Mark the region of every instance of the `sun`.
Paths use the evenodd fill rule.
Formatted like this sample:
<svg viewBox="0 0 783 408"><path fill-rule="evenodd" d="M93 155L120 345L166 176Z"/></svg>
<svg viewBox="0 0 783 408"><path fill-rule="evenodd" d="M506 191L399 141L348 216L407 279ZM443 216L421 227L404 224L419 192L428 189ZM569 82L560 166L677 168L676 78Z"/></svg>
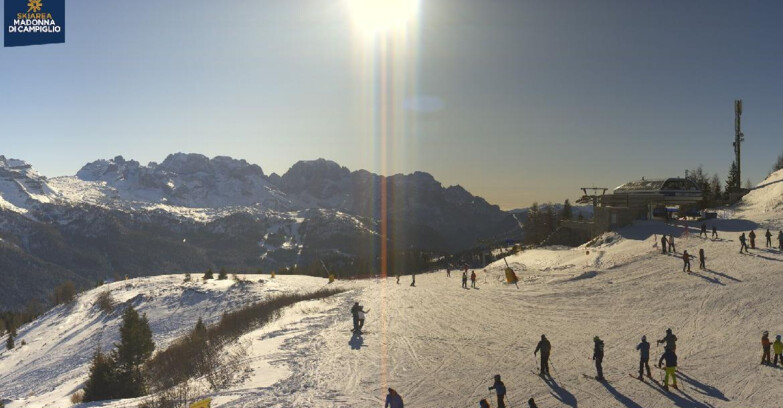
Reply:
<svg viewBox="0 0 783 408"><path fill-rule="evenodd" d="M363 31L370 34L380 33L402 28L411 20L416 16L419 6L419 0L344 0L347 4L355 24Z"/></svg>

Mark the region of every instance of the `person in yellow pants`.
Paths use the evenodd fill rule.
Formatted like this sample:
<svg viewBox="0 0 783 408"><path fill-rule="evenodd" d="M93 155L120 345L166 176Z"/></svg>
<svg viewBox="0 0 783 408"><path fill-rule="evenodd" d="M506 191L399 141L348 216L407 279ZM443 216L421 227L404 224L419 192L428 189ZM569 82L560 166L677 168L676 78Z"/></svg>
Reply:
<svg viewBox="0 0 783 408"><path fill-rule="evenodd" d="M659 369L665 360L666 366L665 371L666 373L663 388L668 390L669 378L672 377L672 385L674 389L678 389L677 384L676 372L677 364L677 357L673 349L667 349L659 360L658 365Z"/></svg>
<svg viewBox="0 0 783 408"><path fill-rule="evenodd" d="M774 365L776 366L778 365L778 361L779 359L782 365L783 363L783 342L781 342L781 335L777 335L776 337L776 341L774 342L772 346L774 351Z"/></svg>

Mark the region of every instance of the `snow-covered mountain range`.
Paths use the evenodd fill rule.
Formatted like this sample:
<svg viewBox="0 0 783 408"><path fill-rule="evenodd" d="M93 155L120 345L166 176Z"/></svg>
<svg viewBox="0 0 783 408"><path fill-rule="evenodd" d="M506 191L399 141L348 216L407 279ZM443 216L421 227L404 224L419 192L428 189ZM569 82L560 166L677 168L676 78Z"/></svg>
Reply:
<svg viewBox="0 0 783 408"><path fill-rule="evenodd" d="M783 398L783 373L778 366L761 365L761 333L783 334L779 287L783 284L783 250L766 246L762 236L768 227L775 234L783 228L783 169L770 176L732 208L718 210L718 219L706 221L718 229L717 239L699 237L700 223L637 222L578 248L551 247L526 250L477 270L477 289L462 289L458 276L447 277L444 270L418 275L415 287L389 279L340 281L330 286L348 290L332 298L303 303L286 309L279 320L244 335L237 341L248 346L246 376L226 389L194 388L191 400L213 397L213 407L381 407L387 386L397 389L409 407L476 407L481 398L492 399L487 389L495 374L500 374L508 390L507 404L520 408L532 396L540 407L640 408L716 408L779 407ZM192 328L200 316L208 323L218 320L221 313L281 292L310 291L326 286L326 279L301 276L243 276L251 282L219 281L185 282L181 274L133 279L108 284L79 295L72 304L59 306L19 329L14 350L0 349L0 399L10 408L55 408L72 406L69 397L83 386L94 349L108 350L117 339L121 312L102 313L96 304L98 294L108 290L117 301L129 303L148 316L156 345L161 349ZM669 327L677 337L679 389L666 391L652 380L638 381L639 353L635 348L644 334L649 342L653 379L659 380L663 373L654 367L664 349L655 343ZM540 379L533 351L542 333L552 342L551 379ZM369 310L363 336L352 335L349 309L355 300ZM602 369L608 382L596 382L592 355L594 335L606 342ZM754 230L760 236L750 254L739 254L738 234ZM691 261L692 273L683 273L683 250L695 256L701 248L706 252L706 269L699 269L697 258ZM77 405L110 408L137 407L143 398ZM661 234L675 236L677 252L662 254L658 247ZM520 276L519 288L504 282L505 261Z"/></svg>
<svg viewBox="0 0 783 408"><path fill-rule="evenodd" d="M0 307L17 307L31 297L45 297L52 287L68 278L84 285L113 276L137 276L224 267L234 270L270 269L311 262L318 256L338 255L348 259L379 248L382 183L388 187L387 213L390 229L390 245L405 245L405 249L452 251L474 247L479 240L501 240L522 235L515 218L458 186L444 187L426 172L384 177L363 170L353 171L327 160L299 161L283 175L265 174L260 166L228 157L178 153L146 165L120 157L88 163L73 176L49 178L41 175L27 162L0 156L0 276L8 285L0 286Z"/></svg>

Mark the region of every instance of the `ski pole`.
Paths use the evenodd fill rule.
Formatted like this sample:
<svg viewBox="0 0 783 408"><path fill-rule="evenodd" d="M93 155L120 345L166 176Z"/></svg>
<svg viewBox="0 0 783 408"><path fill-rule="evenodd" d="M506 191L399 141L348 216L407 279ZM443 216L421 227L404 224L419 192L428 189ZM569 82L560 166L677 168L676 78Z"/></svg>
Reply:
<svg viewBox="0 0 783 408"><path fill-rule="evenodd" d="M541 368L539 367L537 358L535 352L534 355L534 361L536 368L537 371L541 372Z"/></svg>
<svg viewBox="0 0 783 408"><path fill-rule="evenodd" d="M555 375L559 377L559 373L557 372L556 368L553 363L553 362L550 357L548 363L550 364L552 368L555 373Z"/></svg>

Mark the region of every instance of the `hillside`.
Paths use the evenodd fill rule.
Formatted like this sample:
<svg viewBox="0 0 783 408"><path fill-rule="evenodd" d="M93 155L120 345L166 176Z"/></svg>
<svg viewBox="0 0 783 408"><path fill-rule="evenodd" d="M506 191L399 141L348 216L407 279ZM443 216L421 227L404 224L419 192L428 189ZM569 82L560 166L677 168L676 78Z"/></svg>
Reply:
<svg viewBox="0 0 783 408"><path fill-rule="evenodd" d="M356 407L381 406L386 387L398 389L409 407L474 407L480 398L486 398L493 374L502 374L513 407L534 396L540 407L776 407L783 398L783 370L760 365L760 332L783 333L778 286L783 285L783 252L760 245L748 255L739 255L738 234L754 228L771 212L762 204L779 184L763 183L732 212L744 218L724 218L708 222L718 228L719 240L699 238L697 222L684 234L684 226L645 221L604 236L592 246L572 249L548 248L526 251L506 259L521 278L519 289L504 284L502 259L479 272L478 289L462 289L457 274L448 279L444 270L417 276L415 288L408 285L410 277L403 277L399 286L392 279L337 283L351 291L337 297L293 308L277 323L246 335L253 361L248 379L228 390L210 394L219 407ZM83 295L72 309L58 308L21 330L29 345L0 353L0 392L13 402L8 407L63 407L84 376L89 349L111 342L117 317L104 321L88 310L93 291ZM134 292L151 294L138 302L141 309L154 317L153 330L162 344L178 330L191 326L199 313L214 320L218 299L244 300L230 283L223 289L195 284L192 292L173 276L114 283L118 298L133 298ZM661 354L653 340L661 338L668 327L679 337L680 391L669 392L627 376L638 369L637 343L643 334L653 343L651 363ZM553 382L547 383L535 375L536 363L532 353L542 332L552 341ZM323 279L283 276L271 284L250 289L255 296L263 296L264 291L306 289L323 285ZM370 310L365 335L351 337L348 309L355 298ZM606 342L604 369L608 384L583 377L595 373L590 357L595 334ZM701 247L707 252L706 270L700 271L694 259L691 274L682 272L682 250L695 255ZM674 234L678 253L663 255L654 245L661 234ZM188 293L211 292L200 305L186 300ZM77 356L71 359L76 344L87 344ZM126 402L114 402L105 407L135 406ZM103 342L94 340L105 324ZM183 319L166 319L174 311ZM60 364L47 361L54 356Z"/></svg>
<svg viewBox="0 0 783 408"><path fill-rule="evenodd" d="M444 187L429 174L418 172L384 177L362 170L352 171L324 159L297 162L282 176L265 174L260 166L229 157L176 153L159 163L143 164L120 156L88 163L74 176L46 178L25 161L0 157L0 277L9 284L0 286L0 309L19 309L31 298L45 299L56 285L68 279L85 288L108 278L135 277L224 267L232 271L268 271L297 265L307 267L321 258L340 271L371 257L381 245L381 180L386 180L389 191L386 207L390 235L402 238L388 242L391 249L445 252L474 248L480 240L500 240L521 235L520 228L512 216L458 186Z"/></svg>

